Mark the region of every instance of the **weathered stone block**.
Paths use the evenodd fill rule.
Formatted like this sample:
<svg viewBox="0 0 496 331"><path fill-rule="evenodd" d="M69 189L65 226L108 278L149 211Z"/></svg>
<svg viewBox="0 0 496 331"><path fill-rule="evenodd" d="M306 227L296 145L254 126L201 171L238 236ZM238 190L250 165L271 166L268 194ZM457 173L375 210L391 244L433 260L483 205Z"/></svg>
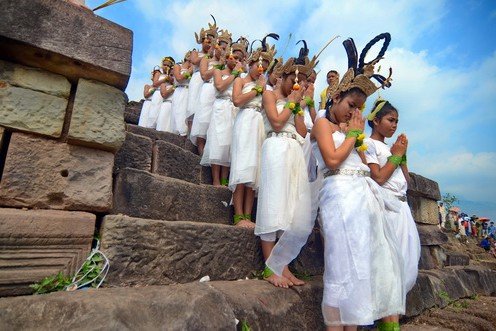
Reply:
<svg viewBox="0 0 496 331"><path fill-rule="evenodd" d="M46 71L9 62L0 60L0 81L6 82L10 85L44 93L55 96L67 99L69 98L71 86L70 82L63 76L51 73Z"/></svg>
<svg viewBox="0 0 496 331"><path fill-rule="evenodd" d="M113 286L134 285L160 285L176 283L185 283L197 280L204 276L209 275L212 280L234 280L244 278L251 275L253 271L262 269L263 263L259 241L250 230L232 226L189 222L174 222L133 218L120 215L111 215L105 217L101 227L102 249L112 263L106 283Z"/></svg>
<svg viewBox="0 0 496 331"><path fill-rule="evenodd" d="M89 10L75 6L65 1L31 0L18 0L16 1L2 1L0 5L2 16L0 23L0 42L2 46L0 50L0 58L30 66L38 67L68 77L75 83L79 77L97 80L124 90L129 79L131 68L132 42L132 31L122 27L101 17L95 15Z"/></svg>
<svg viewBox="0 0 496 331"><path fill-rule="evenodd" d="M408 195L421 196L433 200L437 201L441 200L441 196L439 188L438 183L434 181L420 175L414 173L410 173L411 181L408 188Z"/></svg>
<svg viewBox="0 0 496 331"><path fill-rule="evenodd" d="M2 148L3 138L4 128L0 126L0 149Z"/></svg>
<svg viewBox="0 0 496 331"><path fill-rule="evenodd" d="M446 252L446 256L447 258L445 262L445 266L464 266L469 265L470 259L468 255L466 254L461 253L457 252Z"/></svg>
<svg viewBox="0 0 496 331"><path fill-rule="evenodd" d="M410 207L414 220L418 223L437 225L439 223L438 208L437 202L434 200L419 196L409 195L408 198L408 203Z"/></svg>
<svg viewBox="0 0 496 331"><path fill-rule="evenodd" d="M144 100L139 101L141 102L131 101L126 105L124 112L124 119L126 123L137 125L138 124L140 115Z"/></svg>
<svg viewBox="0 0 496 331"><path fill-rule="evenodd" d="M158 140L162 140L183 148L185 144L185 137L180 136L169 132L158 131L154 129L146 128L131 124L126 124L126 131L139 135L146 136L153 140L153 141Z"/></svg>
<svg viewBox="0 0 496 331"><path fill-rule="evenodd" d="M430 269L441 268L444 266L446 260L446 256L443 250L440 246L433 245L427 246L421 245L421 255L419 263L419 269L428 270Z"/></svg>
<svg viewBox="0 0 496 331"><path fill-rule="evenodd" d="M192 221L227 224L231 224L231 209L228 205L231 198L231 192L226 188L207 185L199 185L138 170L126 168L121 170L116 177L114 195L114 212L136 217L156 219L163 219L171 221Z"/></svg>
<svg viewBox="0 0 496 331"><path fill-rule="evenodd" d="M300 288L286 289L277 288L264 281L256 280L248 280L233 282L224 281L135 288L102 288L104 289L70 292L61 292L44 295L0 299L0 329L29 330L33 329L52 330L83 329L90 325L107 330L162 330L236 330L236 320L247 322L253 330L268 330L272 329L293 330L322 330L323 323L320 306L320 301L322 290L322 279L317 279Z"/></svg>
<svg viewBox="0 0 496 331"><path fill-rule="evenodd" d="M113 154L108 152L70 145L42 138L20 133L13 133L10 142L0 188L0 205L4 206L93 211L104 212L110 210L112 203L112 180Z"/></svg>
<svg viewBox="0 0 496 331"><path fill-rule="evenodd" d="M2 126L54 137L60 137L62 130L66 110L68 101L67 99L32 90L14 86L0 80L0 123Z"/></svg>
<svg viewBox="0 0 496 331"><path fill-rule="evenodd" d="M496 294L496 270L492 270L484 267L478 266L466 266L462 269L470 276L470 281L476 289L477 293L483 295L492 296Z"/></svg>
<svg viewBox="0 0 496 331"><path fill-rule="evenodd" d="M124 93L113 87L98 82L80 79L78 83L76 95L73 108L68 138L70 143L82 145L112 151L117 151L125 140L125 126L123 114L125 106L125 98Z"/></svg>
<svg viewBox="0 0 496 331"><path fill-rule="evenodd" d="M115 173L127 167L147 171L151 171L152 151L153 144L151 139L147 137L137 135L127 132L124 143L115 155L114 170Z"/></svg>
<svg viewBox="0 0 496 331"><path fill-rule="evenodd" d="M421 271L419 272L415 286L408 292L406 300L406 311L405 316L410 317L418 315L423 311L427 309L436 305L436 299L433 286L431 280L432 276L430 276Z"/></svg>
<svg viewBox="0 0 496 331"><path fill-rule="evenodd" d="M47 210L24 210L0 208L0 296L17 295L31 293L30 284L40 281L44 277L55 274L61 271L67 274L74 274L86 258L90 251L94 233L96 216L90 213Z"/></svg>
<svg viewBox="0 0 496 331"><path fill-rule="evenodd" d="M200 157L180 147L165 141L157 140L153 148L154 155L152 167L152 172L165 176L184 180L196 184L200 184L202 167L200 164Z"/></svg>
<svg viewBox="0 0 496 331"><path fill-rule="evenodd" d="M444 233L435 225L422 225L418 224L417 227L420 239L421 245L429 246L436 245L440 245L448 242L448 236Z"/></svg>

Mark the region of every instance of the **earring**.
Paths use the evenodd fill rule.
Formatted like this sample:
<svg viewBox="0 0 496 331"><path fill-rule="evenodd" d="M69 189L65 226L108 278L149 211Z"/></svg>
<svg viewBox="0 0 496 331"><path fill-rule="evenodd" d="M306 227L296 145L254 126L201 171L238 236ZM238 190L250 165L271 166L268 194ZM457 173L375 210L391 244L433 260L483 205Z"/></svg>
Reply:
<svg viewBox="0 0 496 331"><path fill-rule="evenodd" d="M263 59L262 56L259 56L258 63L258 72L259 74L263 74L264 73L264 69L262 63Z"/></svg>
<svg viewBox="0 0 496 331"><path fill-rule="evenodd" d="M300 89L300 84L299 86L298 79L299 71L300 70L296 69L295 73L296 77L295 75L295 81L293 85L292 89L296 91Z"/></svg>

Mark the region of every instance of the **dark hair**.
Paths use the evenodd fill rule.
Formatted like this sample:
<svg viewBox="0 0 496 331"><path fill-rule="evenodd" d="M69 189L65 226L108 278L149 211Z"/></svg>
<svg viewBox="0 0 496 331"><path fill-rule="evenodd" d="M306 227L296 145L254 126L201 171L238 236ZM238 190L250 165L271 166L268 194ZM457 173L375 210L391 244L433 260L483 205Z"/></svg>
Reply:
<svg viewBox="0 0 496 331"><path fill-rule="evenodd" d="M340 74L335 70L331 70L327 72L326 76L326 78L328 74L329 76L329 73L334 73L338 75Z"/></svg>
<svg viewBox="0 0 496 331"><path fill-rule="evenodd" d="M382 108L378 111L374 118L374 119L378 119L379 121L385 116L393 112L394 112L398 113L397 109L388 101L386 101L386 102ZM373 110L374 109L375 109L380 102L384 101L385 100L378 99L374 104ZM374 126L373 120L368 120L368 124L373 130Z"/></svg>
<svg viewBox="0 0 496 331"><path fill-rule="evenodd" d="M357 94L362 95L365 97L367 97L365 93L359 88L358 87L354 87L350 89L345 91L340 92L339 96L341 100L347 96L353 94ZM325 106L326 112L325 114L327 119L330 119L330 109L333 103L332 96L327 101Z"/></svg>

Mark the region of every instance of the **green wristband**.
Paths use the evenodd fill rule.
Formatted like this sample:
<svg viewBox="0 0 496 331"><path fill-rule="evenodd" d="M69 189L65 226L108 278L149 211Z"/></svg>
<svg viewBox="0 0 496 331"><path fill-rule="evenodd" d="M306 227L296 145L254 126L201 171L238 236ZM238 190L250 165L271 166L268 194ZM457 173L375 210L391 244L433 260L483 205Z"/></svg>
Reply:
<svg viewBox="0 0 496 331"><path fill-rule="evenodd" d="M389 162L396 166L399 166L401 163L403 158L401 157L403 156L393 155L392 155L387 158L387 159Z"/></svg>
<svg viewBox="0 0 496 331"><path fill-rule="evenodd" d="M262 94L263 90L263 87L259 85L257 85L251 89L254 91L256 91L257 95L258 95Z"/></svg>
<svg viewBox="0 0 496 331"><path fill-rule="evenodd" d="M347 132L346 137L347 138L354 137L352 138L357 138L364 132L361 130L355 129L357 130L351 130Z"/></svg>
<svg viewBox="0 0 496 331"><path fill-rule="evenodd" d="M307 106L311 108L314 108L315 104L314 103L314 99L313 101L310 97L306 96L305 96L304 100Z"/></svg>
<svg viewBox="0 0 496 331"><path fill-rule="evenodd" d="M240 71L236 70L232 70L231 74L236 77L238 77L240 75Z"/></svg>

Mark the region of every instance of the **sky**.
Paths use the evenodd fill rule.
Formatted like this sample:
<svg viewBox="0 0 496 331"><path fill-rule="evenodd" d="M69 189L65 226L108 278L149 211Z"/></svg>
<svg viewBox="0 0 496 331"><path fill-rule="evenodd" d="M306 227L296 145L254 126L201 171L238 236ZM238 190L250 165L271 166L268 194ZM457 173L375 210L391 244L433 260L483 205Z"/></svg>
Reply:
<svg viewBox="0 0 496 331"><path fill-rule="evenodd" d="M210 14L214 15L220 28L227 28L236 40L241 34L250 40L259 39L272 31L282 36L276 44L278 55L286 58L297 55L301 45L294 45L301 38L307 41L311 55L317 53L326 42L336 35L340 36L320 56L317 71L321 71L316 83L316 92L325 88L325 73L333 68L343 74L347 68L347 58L342 43L346 38L353 37L359 53L368 41L383 32L390 32L392 40L384 59L380 63L383 76L391 66L393 70L393 87L380 92L381 97L388 99L399 111L400 120L397 133L405 133L409 140L408 159L410 171L438 182L442 194L449 193L460 199L458 205L468 214L496 218L496 1L492 0L309 0L304 2L296 0L274 1L261 0L241 1L219 0L215 1L129 0L98 11L96 14L132 30L134 35L131 76L126 92L131 100L141 100L144 83L149 83L151 69L160 63L161 58L169 55L180 61L187 51L198 46L193 36L212 21ZM86 0L86 4L93 9L104 0ZM377 93L367 100L366 114L369 112ZM370 50L370 58L376 55L380 44Z"/></svg>

